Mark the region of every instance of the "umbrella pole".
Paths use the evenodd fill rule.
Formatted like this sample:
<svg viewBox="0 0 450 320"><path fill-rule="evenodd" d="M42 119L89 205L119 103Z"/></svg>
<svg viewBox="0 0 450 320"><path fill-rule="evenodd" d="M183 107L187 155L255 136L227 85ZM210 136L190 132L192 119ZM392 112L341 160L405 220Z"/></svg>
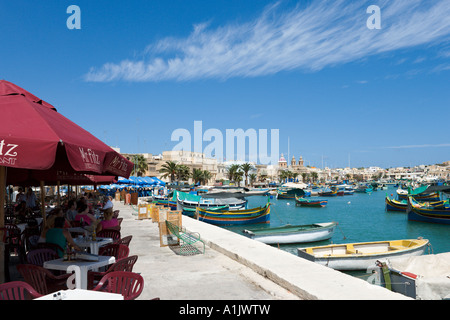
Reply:
<svg viewBox="0 0 450 320"><path fill-rule="evenodd" d="M44 181L40 181L40 188L41 206L41 213L43 221L42 222L43 228L47 227L46 226L46 218L45 201L45 192Z"/></svg>
<svg viewBox="0 0 450 320"><path fill-rule="evenodd" d="M5 215L4 206L6 182L6 167L2 166L0 166L0 228L4 228ZM3 231L1 231L0 234L0 283L4 283L5 281L5 245L3 242Z"/></svg>
<svg viewBox="0 0 450 320"><path fill-rule="evenodd" d="M57 184L57 194L58 192L57 201L57 205L58 203L57 207L60 207L61 205L60 189L60 182L58 179Z"/></svg>

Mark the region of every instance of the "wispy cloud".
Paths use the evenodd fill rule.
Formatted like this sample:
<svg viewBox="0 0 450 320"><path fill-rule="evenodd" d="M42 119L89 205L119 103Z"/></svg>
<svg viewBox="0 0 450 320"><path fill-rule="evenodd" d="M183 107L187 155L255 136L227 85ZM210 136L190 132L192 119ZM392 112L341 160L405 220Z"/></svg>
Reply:
<svg viewBox="0 0 450 320"><path fill-rule="evenodd" d="M155 81L172 80L181 81L210 78L223 79L234 77L254 77L273 74L288 70L300 70L308 72L314 72L330 66L346 63L382 53L426 44L431 45L450 39L450 2L446 0L425 1L415 0L377 1L381 9L382 19L382 30L369 30L365 24L369 16L365 11L373 1L315 0L306 7L299 5L289 10L283 10L283 4L279 3L266 7L258 18L241 24L233 22L213 29L209 22L196 25L190 35L185 38L165 38L148 46L143 52L141 58L133 57L116 63L110 62L98 67L92 67L85 76L85 80L95 82L126 81Z"/></svg>
<svg viewBox="0 0 450 320"><path fill-rule="evenodd" d="M450 147L450 144L425 144L423 145L411 145L395 146L385 147L388 149L408 149L425 148L429 148L446 147Z"/></svg>

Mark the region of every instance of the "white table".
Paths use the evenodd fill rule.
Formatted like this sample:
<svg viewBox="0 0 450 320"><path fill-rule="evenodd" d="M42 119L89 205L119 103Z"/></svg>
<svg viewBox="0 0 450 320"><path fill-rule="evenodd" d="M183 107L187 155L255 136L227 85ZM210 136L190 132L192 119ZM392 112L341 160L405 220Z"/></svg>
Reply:
<svg viewBox="0 0 450 320"><path fill-rule="evenodd" d="M99 250L100 247L113 242L113 238L97 238L97 240L90 240L86 237L82 238L77 237L73 239L75 240L74 241L79 247L84 248L90 248L90 253L93 254L98 254Z"/></svg>
<svg viewBox="0 0 450 320"><path fill-rule="evenodd" d="M121 294L105 292L88 290L78 289L74 289L72 290L63 290L52 293L35 299L33 300L125 300Z"/></svg>
<svg viewBox="0 0 450 320"><path fill-rule="evenodd" d="M62 258L54 260L44 262L43 267L47 269L66 271L68 274L75 270L75 288L82 289L87 289L88 281L88 271L90 270L97 269L104 266L115 263L116 261L114 256L98 256L99 261L92 261L78 260L64 261ZM70 289L73 280L72 276L68 278L67 284Z"/></svg>

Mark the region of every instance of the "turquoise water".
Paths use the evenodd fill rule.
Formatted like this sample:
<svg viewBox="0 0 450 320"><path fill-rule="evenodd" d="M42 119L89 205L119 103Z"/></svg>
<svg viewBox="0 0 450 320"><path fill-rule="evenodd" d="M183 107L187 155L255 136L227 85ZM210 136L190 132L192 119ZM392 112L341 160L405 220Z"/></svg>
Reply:
<svg viewBox="0 0 450 320"><path fill-rule="evenodd" d="M328 205L324 208L295 207L295 200L278 200L274 197L271 201L271 210L270 225L251 225L223 227L229 230L241 234L243 229L265 227L275 227L287 224L297 225L336 221L339 225L331 239L319 242L284 245L280 245L280 249L285 250L297 256L297 248L331 244L388 240L411 239L422 237L429 240L431 244L430 253L436 254L450 251L450 225L442 225L411 221L408 221L406 213L399 212L385 211L385 200L386 194L395 194L395 188L390 186L388 190L375 191L370 194L358 193L348 196L320 197L328 200ZM248 197L248 208L265 205L267 197Z"/></svg>

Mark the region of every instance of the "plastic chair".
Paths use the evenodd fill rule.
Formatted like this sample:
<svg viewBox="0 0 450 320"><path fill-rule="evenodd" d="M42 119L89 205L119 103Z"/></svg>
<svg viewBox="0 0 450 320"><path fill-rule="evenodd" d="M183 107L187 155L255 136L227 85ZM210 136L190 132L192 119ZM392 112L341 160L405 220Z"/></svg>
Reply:
<svg viewBox="0 0 450 320"><path fill-rule="evenodd" d="M29 300L37 298L43 296L37 292L34 288L27 283L22 281L13 281L1 284L0 285L0 300Z"/></svg>
<svg viewBox="0 0 450 320"><path fill-rule="evenodd" d="M130 272L118 271L108 272L105 276L104 275L97 285L93 290L121 294L124 298L124 300L133 300L137 298L142 293L144 285L144 280L142 276L136 273Z"/></svg>
<svg viewBox="0 0 450 320"><path fill-rule="evenodd" d="M54 252L59 256L57 257L62 257L65 251L62 247L57 244L53 243L38 243L37 247L40 248L48 248L54 250Z"/></svg>
<svg viewBox="0 0 450 320"><path fill-rule="evenodd" d="M121 244L116 244L112 243L114 244L110 244L100 247L99 250L99 255L104 256L114 256L116 260L117 261L123 258L128 257L129 253L129 247L125 245Z"/></svg>
<svg viewBox="0 0 450 320"><path fill-rule="evenodd" d="M138 258L137 254L132 256L126 257L121 259L117 261L113 264L109 266L109 267L106 271L102 272L88 271L88 289L93 289L95 285L94 282L99 281L100 281L102 277L106 275L107 273L115 271L125 271L132 272L133 270L134 265Z"/></svg>
<svg viewBox="0 0 450 320"><path fill-rule="evenodd" d="M121 237L120 231L112 229L103 229L97 233L97 237L100 237L111 238L114 240L120 239Z"/></svg>
<svg viewBox="0 0 450 320"><path fill-rule="evenodd" d="M53 249L47 248L40 248L38 249L32 250L27 253L27 260L28 264L30 264L37 265L42 267L44 263L44 262L52 260L58 259L59 257Z"/></svg>
<svg viewBox="0 0 450 320"><path fill-rule="evenodd" d="M127 236L123 238L119 239L114 242L116 244L121 244L125 245L129 247L129 245L132 239L132 235L128 235L130 236Z"/></svg>
<svg viewBox="0 0 450 320"><path fill-rule="evenodd" d="M28 264L20 264L16 266L18 271L23 277L25 281L30 285L40 294L44 295L60 290L66 290L67 286L66 284L67 280L71 275L71 273L67 273L60 276L55 276L48 270L42 267L36 265Z"/></svg>

